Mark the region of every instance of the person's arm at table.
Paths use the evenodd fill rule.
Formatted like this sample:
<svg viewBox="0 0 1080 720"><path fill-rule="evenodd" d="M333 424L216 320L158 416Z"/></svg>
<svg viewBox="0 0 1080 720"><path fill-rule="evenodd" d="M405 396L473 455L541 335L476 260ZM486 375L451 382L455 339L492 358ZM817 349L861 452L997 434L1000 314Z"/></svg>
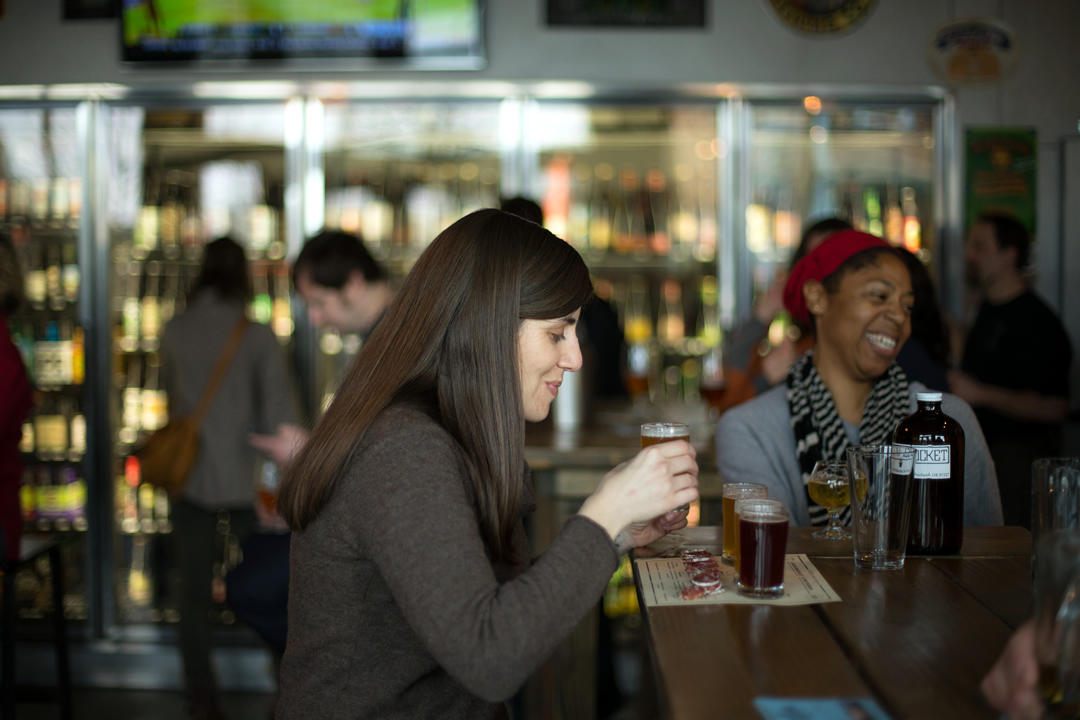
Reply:
<svg viewBox="0 0 1080 720"><path fill-rule="evenodd" d="M992 706L1014 720L1024 720L1040 718L1043 712L1043 706L1038 691L1038 664L1035 651L1035 621L1029 620L1013 634L999 658L983 680L980 687L984 696Z"/></svg>
<svg viewBox="0 0 1080 720"><path fill-rule="evenodd" d="M252 433L248 435L249 442L254 448L264 453L281 466L287 465L307 441L309 434L305 429L297 425L289 423L281 423L274 434L260 434Z"/></svg>
<svg viewBox="0 0 1080 720"><path fill-rule="evenodd" d="M1032 390L1017 390L996 386L981 382L971 376L959 371L950 371L949 376L950 391L965 400L974 407L983 407L1017 419L1051 423L1064 422L1067 418L1069 406L1067 398L1053 395L1046 395Z"/></svg>

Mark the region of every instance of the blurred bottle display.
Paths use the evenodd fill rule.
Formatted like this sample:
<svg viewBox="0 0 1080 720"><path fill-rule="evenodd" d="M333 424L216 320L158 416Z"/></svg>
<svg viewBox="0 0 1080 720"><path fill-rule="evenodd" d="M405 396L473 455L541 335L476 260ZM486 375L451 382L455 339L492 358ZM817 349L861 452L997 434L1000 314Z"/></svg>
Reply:
<svg viewBox="0 0 1080 720"><path fill-rule="evenodd" d="M727 147L717 135L716 99L696 105L535 101L519 113L522 126L507 134L499 102L326 102L321 134L324 175L323 225L359 232L397 280L443 227L474 208L496 205L507 187L540 200L548 227L579 249L591 269L597 291L615 306L627 345L624 369L630 391L653 402L694 402L723 386L723 337L718 319L721 295L731 302L732 288L716 286L731 270L717 266L720 228L744 228L744 237L723 239L749 255L749 298L762 291L795 250L803 227L826 215L839 215L929 259L935 252L934 109L931 105L746 102L748 111L745 190L722 187ZM145 435L168 420L159 347L164 326L185 307L205 242L227 232L247 247L255 289L250 313L289 345L295 328L284 233L284 105L232 103L218 107L114 107L106 114L110 147L101 157L108 186L91 190L108 198L93 210L109 226L108 291L112 361L97 377L111 376L109 446L119 484L112 489L118 514L116 570L131 581L133 598L121 599L123 621L176 617L163 597L161 535L170 529L168 496L142 483L127 461ZM87 368L87 329L80 324L80 293L89 273L79 258L84 186L77 154L74 109L0 109L0 146L7 160L0 173L0 225L13 237L25 275L26 304L10 326L41 398L21 437L27 469L20 493L27 531L76 533L86 527L85 498L88 415L82 393L95 368ZM359 335L326 331L317 336L315 401L327 401L362 342ZM794 330L782 318L771 328L770 339L783 338ZM80 578L64 603L79 607ZM48 578L25 582L40 594ZM745 206L719 207L730 194Z"/></svg>
<svg viewBox="0 0 1080 720"><path fill-rule="evenodd" d="M752 297L762 293L772 280L775 270L786 265L797 245L802 229L825 217L841 217L858 229L884 238L891 243L917 253L926 262L933 256L935 238L925 231L937 225L932 209L935 190L935 138L936 106L930 102L913 104L834 102L808 96L803 103L750 103L749 183L752 200L746 211L745 242L750 254Z"/></svg>
<svg viewBox="0 0 1080 720"><path fill-rule="evenodd" d="M324 226L360 235L371 254L387 268L393 286L400 282L420 254L444 228L471 211L499 205L503 150L500 144L499 103L389 102L375 104L326 102L324 129ZM310 395L319 400L316 412L326 407L361 344L361 337L328 328L320 330ZM555 211L564 226L568 221L568 209ZM282 327L292 324L283 318Z"/></svg>
<svg viewBox="0 0 1080 720"><path fill-rule="evenodd" d="M697 402L701 376L701 357L708 343L696 332L710 324L718 333L716 292L710 294L711 307L703 308L700 290L703 278L711 277L715 288L718 208L718 161L723 150L716 136L716 116L711 107L688 105L595 105L552 101L537 104L528 128L539 150L536 176L530 185L545 210L545 226L580 250L593 274L594 285L614 300L626 345L623 373L625 389L638 402Z"/></svg>
<svg viewBox="0 0 1080 720"><path fill-rule="evenodd" d="M245 248L250 264L253 293L248 311L253 321L269 324L283 345L292 342L291 291L282 223L284 196L284 114L281 107L237 105L184 109L127 109L112 120L126 131L114 133L110 156L131 162L120 175L128 180L109 184L108 194L110 250L111 404L115 409L111 431L115 549L114 564L118 591L116 614L121 623L177 621L176 601L164 574L174 564L170 499L165 491L143 481L135 452L152 432L168 423L169 415L161 342L167 322L185 309L198 275L205 244L228 234Z"/></svg>
<svg viewBox="0 0 1080 720"><path fill-rule="evenodd" d="M82 464L87 449L87 428L84 411L85 333L80 321L79 223L82 215L82 189L77 148L76 112L73 107L0 109L0 230L11 239L24 281L24 301L8 320L12 338L24 361L34 389L34 405L23 425L19 446L23 467L19 491L24 537L55 536L65 538L62 550L66 563L64 610L71 620L86 619L86 587L83 562L84 534L88 530L86 474ZM17 615L25 619L43 618L52 608L48 563L21 569L15 578Z"/></svg>

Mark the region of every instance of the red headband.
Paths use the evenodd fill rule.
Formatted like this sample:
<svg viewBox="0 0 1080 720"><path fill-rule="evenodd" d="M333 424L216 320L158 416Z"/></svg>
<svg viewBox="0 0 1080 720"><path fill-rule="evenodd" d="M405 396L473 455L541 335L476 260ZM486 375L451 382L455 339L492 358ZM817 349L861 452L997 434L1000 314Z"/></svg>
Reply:
<svg viewBox="0 0 1080 720"><path fill-rule="evenodd" d="M805 326L809 325L810 316L802 290L805 283L809 280L823 281L852 256L866 249L877 247L891 247L887 242L873 235L856 230L841 230L831 234L816 248L801 259L789 275L784 291L784 305L794 320Z"/></svg>

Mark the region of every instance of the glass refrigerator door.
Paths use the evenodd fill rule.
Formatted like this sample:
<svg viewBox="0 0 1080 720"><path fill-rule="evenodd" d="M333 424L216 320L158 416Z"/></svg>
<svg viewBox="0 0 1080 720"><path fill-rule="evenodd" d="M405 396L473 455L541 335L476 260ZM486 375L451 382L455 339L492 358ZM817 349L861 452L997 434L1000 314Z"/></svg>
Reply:
<svg viewBox="0 0 1080 720"><path fill-rule="evenodd" d="M498 206L503 169L500 124L500 103L491 101L430 102L328 103L323 110L324 121L325 227L359 234L372 254L387 267L394 284L401 280L422 251L447 226L472 210ZM360 337L331 328L318 329L318 351L312 375L312 397L324 408L339 384L343 373L360 346Z"/></svg>
<svg viewBox="0 0 1080 720"><path fill-rule="evenodd" d="M614 371L596 373L594 395L618 395L620 374L626 391L637 400L676 404L696 401L703 384L708 392L714 378L702 383L703 366L712 373L714 353L720 339L717 315L718 163L727 150L717 135L717 105L713 104L589 104L547 101L534 104L524 135L537 151L536 171L529 184L542 207L546 227L578 248L592 271L597 296L617 313L627 348Z"/></svg>
<svg viewBox="0 0 1080 720"><path fill-rule="evenodd" d="M87 492L84 459L87 448L87 424L85 420L85 333L80 298L82 287L79 230L82 219L83 186L78 107L38 107L26 108L0 107L0 233L11 240L24 280L24 297L8 323L32 380L34 407L23 424L20 447L23 471L19 496L25 537L45 535L61 537L64 574L64 612L71 619L87 620ZM21 618L38 618L51 609L50 575L44 558L41 565L20 571L16 579L17 611Z"/></svg>
<svg viewBox="0 0 1080 720"><path fill-rule="evenodd" d="M178 605L169 578L175 551L170 541L170 502L165 491L141 480L139 462L134 452L152 431L164 426L169 416L159 353L162 329L172 316L182 312L198 273L204 244L226 234L245 247L250 263L254 297L248 312L252 320L269 324L284 346L291 342L292 326L289 280L282 223L285 174L285 109L283 104L225 104L193 107L109 106L104 156L107 185L104 202L111 257L108 321L112 348L110 403L114 516L113 545L116 619L119 623L176 622ZM226 513L219 523L220 558L215 571L222 578L236 552ZM222 620L230 618L222 605Z"/></svg>
<svg viewBox="0 0 1080 720"><path fill-rule="evenodd" d="M747 294L755 299L768 288L777 272L785 269L800 241L803 229L823 218L839 216L861 230L886 238L890 242L916 253L928 264L935 254L935 229L941 220L935 216L937 163L935 128L938 106L931 102L910 105L839 103L808 95L800 104L786 103L748 103L749 138L745 218L745 247L750 281ZM783 337L783 328L773 325L774 341Z"/></svg>

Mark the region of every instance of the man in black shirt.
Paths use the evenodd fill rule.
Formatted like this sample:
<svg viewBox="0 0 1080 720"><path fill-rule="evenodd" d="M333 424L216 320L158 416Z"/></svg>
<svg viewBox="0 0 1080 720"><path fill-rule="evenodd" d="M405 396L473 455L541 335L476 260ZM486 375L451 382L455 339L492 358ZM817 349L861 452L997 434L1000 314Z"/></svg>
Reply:
<svg viewBox="0 0 1080 720"><path fill-rule="evenodd" d="M949 373L951 391L966 400L976 411L996 465L1006 525L1031 526L1031 461L1060 454L1062 424L1068 414L1068 381L1072 349L1064 327L1053 311L1029 289L1024 273L1029 258L1030 238L1025 228L1011 216L984 213L973 224L964 248L969 279L980 292L983 299L966 341L960 372Z"/></svg>

